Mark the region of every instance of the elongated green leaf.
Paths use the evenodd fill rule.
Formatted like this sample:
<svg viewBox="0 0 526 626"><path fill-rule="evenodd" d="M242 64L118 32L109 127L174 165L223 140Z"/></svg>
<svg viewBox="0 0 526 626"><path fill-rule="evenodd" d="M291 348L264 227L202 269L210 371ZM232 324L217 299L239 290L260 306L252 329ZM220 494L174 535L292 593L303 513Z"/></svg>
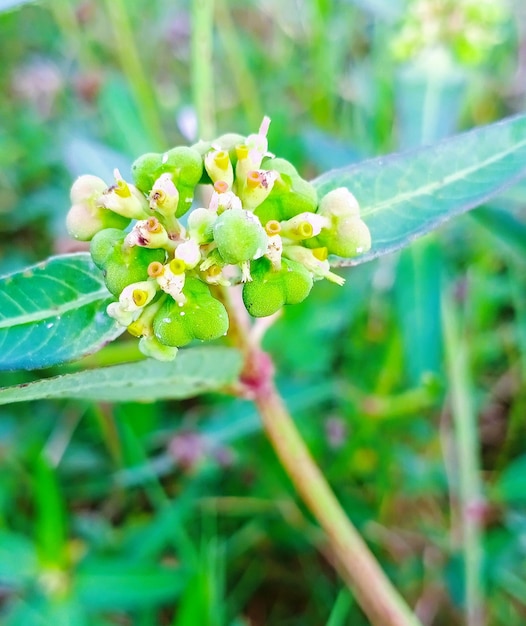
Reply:
<svg viewBox="0 0 526 626"><path fill-rule="evenodd" d="M76 577L75 591L77 596L85 607L91 609L127 610L155 606L171 600L178 596L186 581L187 573L179 568L168 568L156 564L131 562L123 559L108 560L98 559L90 559L81 565Z"/></svg>
<svg viewBox="0 0 526 626"><path fill-rule="evenodd" d="M336 261L335 265L356 265L405 246L413 239L433 229L452 216L476 207L526 175L526 116L522 115L447 139L435 145L367 161L349 167L331 171L312 181L321 196L337 187L346 187L355 195L361 206L361 214L371 231L373 247L369 253L351 260Z"/></svg>
<svg viewBox="0 0 526 626"><path fill-rule="evenodd" d="M103 282L100 271L93 265L89 253L80 253L51 258L44 262L19 272L0 278L0 370L19 369L36 369L75 359L96 350L122 333L123 329L105 314L105 307L112 300Z"/></svg>
<svg viewBox="0 0 526 626"><path fill-rule="evenodd" d="M75 398L119 402L139 400L149 401L166 398L180 399L219 389L235 381L241 368L241 355L237 350L220 347L205 347L182 350L174 362L165 363L150 359L138 362L64 375L38 381L33 383L0 389L0 404L4 404L39 399L62 398Z"/></svg>

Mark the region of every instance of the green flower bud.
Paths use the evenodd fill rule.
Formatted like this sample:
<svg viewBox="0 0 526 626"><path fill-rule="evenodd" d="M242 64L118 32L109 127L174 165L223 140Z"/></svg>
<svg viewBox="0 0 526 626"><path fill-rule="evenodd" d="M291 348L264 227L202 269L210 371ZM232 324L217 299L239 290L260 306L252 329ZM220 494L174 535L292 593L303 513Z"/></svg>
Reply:
<svg viewBox="0 0 526 626"><path fill-rule="evenodd" d="M76 179L72 186L70 193L72 204L66 219L66 226L69 234L76 239L83 241L90 241L96 233L106 228L126 228L130 220L105 209L100 206L98 202L101 195L107 190L107 185L101 178L90 175L84 175Z"/></svg>
<svg viewBox="0 0 526 626"><path fill-rule="evenodd" d="M266 259L260 259L251 263L252 282L247 282L243 287L243 300L248 312L254 317L264 317L274 314L287 304L296 304L304 300L309 294L313 284L313 279L311 274L304 266L287 259L283 259L281 271L274 271L270 262Z"/></svg>
<svg viewBox="0 0 526 626"><path fill-rule="evenodd" d="M320 215L326 216L332 220L340 218L359 217L360 211L359 205L354 195L346 187L340 187L329 192L321 198L317 212Z"/></svg>
<svg viewBox="0 0 526 626"><path fill-rule="evenodd" d="M230 209L221 214L215 222L213 228L214 240L221 256L228 264L236 264L260 257L265 253L267 246L267 234L259 221L251 212L240 209Z"/></svg>
<svg viewBox="0 0 526 626"><path fill-rule="evenodd" d="M130 223L130 219L123 217L105 209L85 203L75 204L70 208L66 218L66 227L69 234L74 238L81 241L89 241L99 232L107 228L125 228Z"/></svg>
<svg viewBox="0 0 526 626"><path fill-rule="evenodd" d="M187 224L189 236L200 244L209 243L213 241L213 225L218 215L209 209L201 208L197 208L190 213Z"/></svg>
<svg viewBox="0 0 526 626"><path fill-rule="evenodd" d="M77 178L73 184L70 191L70 197L72 204L79 204L88 201L95 202L107 188L105 181L99 177L91 175L82 175Z"/></svg>
<svg viewBox="0 0 526 626"><path fill-rule="evenodd" d="M329 226L324 228L316 239L308 243L310 245L327 247L329 253L346 258L351 258L368 251L371 246L371 237L368 227L359 217L360 209L357 201L353 194L346 188L338 188L325 195L321 200L317 213L329 220Z"/></svg>
<svg viewBox="0 0 526 626"><path fill-rule="evenodd" d="M371 247L371 236L368 228L364 221L357 217L339 221L334 229L327 231L323 231L318 239L321 244L327 247L329 253L346 258L352 258L368 251Z"/></svg>
<svg viewBox="0 0 526 626"><path fill-rule="evenodd" d="M150 335L141 338L139 342L139 349L145 356L154 358L157 360L167 362L173 361L176 357L179 348L169 346L162 343L153 335Z"/></svg>

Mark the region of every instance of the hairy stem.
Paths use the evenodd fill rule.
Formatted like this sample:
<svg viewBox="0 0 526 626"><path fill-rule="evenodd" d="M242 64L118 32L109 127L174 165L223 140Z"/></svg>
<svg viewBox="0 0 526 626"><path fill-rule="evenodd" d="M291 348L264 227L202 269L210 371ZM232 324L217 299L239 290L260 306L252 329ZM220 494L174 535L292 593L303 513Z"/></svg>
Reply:
<svg viewBox="0 0 526 626"><path fill-rule="evenodd" d="M262 419L266 433L279 459L299 494L325 532L340 573L354 593L358 602L374 626L419 626L419 622L384 573L362 538L346 515L323 475L315 463L292 419L274 383L270 358L252 342L246 313L235 300L229 298L224 294L223 301L229 310L231 322L231 338L245 353L245 370L242 378L252 396Z"/></svg>

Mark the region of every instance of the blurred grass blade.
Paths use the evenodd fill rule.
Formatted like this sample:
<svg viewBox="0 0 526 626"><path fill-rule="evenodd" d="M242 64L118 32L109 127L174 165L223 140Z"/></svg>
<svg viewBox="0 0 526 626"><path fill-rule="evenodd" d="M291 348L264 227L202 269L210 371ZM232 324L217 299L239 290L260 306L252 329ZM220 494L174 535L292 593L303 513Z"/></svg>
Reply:
<svg viewBox="0 0 526 626"><path fill-rule="evenodd" d="M442 256L441 250L432 237L426 237L403 252L400 259L395 287L396 302L403 342L406 370L410 383L414 386L421 384L423 375L427 373L436 373L440 370L442 347L440 307Z"/></svg>
<svg viewBox="0 0 526 626"><path fill-rule="evenodd" d="M473 218L493 235L497 237L516 254L518 259L524 262L526 255L526 225L511 213L494 207L485 206L479 208L471 214Z"/></svg>
<svg viewBox="0 0 526 626"><path fill-rule="evenodd" d="M66 536L65 521L66 517L64 504L60 490L55 470L50 465L44 455L40 455L36 460L34 470L35 527L35 532L41 560L46 565L60 567L64 565Z"/></svg>
<svg viewBox="0 0 526 626"><path fill-rule="evenodd" d="M156 563L139 563L123 559L100 559L94 558L84 562L77 572L75 590L77 596L85 607L91 610L101 609L112 610L131 610L139 608L145 608L165 603L176 598L185 584L188 575L179 568L172 568L164 567Z"/></svg>
<svg viewBox="0 0 526 626"><path fill-rule="evenodd" d="M444 140L435 145L375 159L326 173L313 181L320 195L342 186L351 190L360 203L362 216L371 230L372 248L369 253L352 260L337 262L336 265L356 265L406 246L415 238L432 230L449 218L477 206L526 175L526 116L522 115Z"/></svg>
<svg viewBox="0 0 526 626"><path fill-rule="evenodd" d="M219 347L189 349L182 351L174 362L164 363L151 359L54 377L27 384L0 389L0 404L19 402L39 399L62 398L75 398L114 402L141 401L151 401L159 399L181 399L220 389L235 382L241 368L241 355L237 350Z"/></svg>
<svg viewBox="0 0 526 626"><path fill-rule="evenodd" d="M112 299L103 282L101 274L93 264L88 253L81 253L55 257L19 272L0 278L0 370L40 368L79 358L98 349L121 334L124 330L103 312L105 307Z"/></svg>
<svg viewBox="0 0 526 626"><path fill-rule="evenodd" d="M327 623L326 626L344 626L348 623L349 613L354 603L354 600L347 589L343 589L339 594L334 605Z"/></svg>

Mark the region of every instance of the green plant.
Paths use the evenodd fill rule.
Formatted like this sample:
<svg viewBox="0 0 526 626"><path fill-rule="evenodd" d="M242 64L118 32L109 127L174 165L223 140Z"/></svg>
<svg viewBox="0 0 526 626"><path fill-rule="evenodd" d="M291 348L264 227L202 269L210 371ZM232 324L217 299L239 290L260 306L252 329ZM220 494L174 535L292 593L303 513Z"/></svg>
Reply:
<svg viewBox="0 0 526 626"><path fill-rule="evenodd" d="M526 175L526 116L519 116L411 152L369 161L327 173L307 184L289 163L275 159L263 161L265 129L240 143L238 135L190 149L175 149L163 155L144 155L133 165L135 188L116 175L116 184L110 187L93 178L82 179L73 186L73 208L68 221L70 232L82 239L92 239L92 259L85 253L59 256L2 279L0 295L1 369L33 369L82 357L122 334L123 326L142 338L141 351L165 361L172 361L179 345L226 336L231 348L188 348L171 364L149 360L68 374L0 390L0 404L40 398L69 397L116 401L185 397L208 390L229 390L254 400L274 448L301 496L325 531L339 569L373 624L409 625L418 623L383 573L339 505L310 456L275 387L272 361L260 348L260 334L245 310L259 318L306 298L315 279L326 277L337 282L324 256L327 251L351 256L362 251L366 253L348 260L331 256L333 266L356 265L403 247L452 216L477 206ZM209 208L191 211L186 228L178 220L188 210L196 183L214 182L215 190ZM114 226L120 218L138 220L128 233ZM244 166L250 150L258 142L255 159ZM285 245L271 245L281 231ZM470 507L468 484L464 507ZM239 273L224 272L230 265Z"/></svg>

